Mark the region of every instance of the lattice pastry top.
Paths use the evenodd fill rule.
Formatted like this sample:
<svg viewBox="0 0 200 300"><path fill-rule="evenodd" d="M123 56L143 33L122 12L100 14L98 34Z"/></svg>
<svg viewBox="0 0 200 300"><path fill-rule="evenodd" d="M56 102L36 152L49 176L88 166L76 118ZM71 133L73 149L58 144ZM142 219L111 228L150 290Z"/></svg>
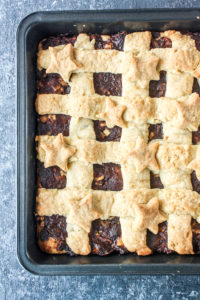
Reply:
<svg viewBox="0 0 200 300"><path fill-rule="evenodd" d="M91 243L91 224L98 219L105 220L115 217L119 218L121 229L121 244L130 252L136 252L140 255L147 255L153 252L147 241L146 236L148 231L158 235L160 225L167 220L168 249L181 254L194 254L192 220L200 221L200 196L195 186L200 183L200 147L198 137L198 130L200 123L200 101L198 84L200 76L200 53L193 35L171 30L156 35L149 32L136 32L128 34L123 33L123 40L116 41L112 36L99 36L83 34L70 38L63 36L57 43L52 39L41 42L39 46L37 65L39 74L36 110L39 115L38 134L36 138L37 146L37 157L44 170L39 175L39 185L37 199L37 215L42 217L57 215L66 217L67 226L65 239L68 247L76 254L88 255L93 250ZM153 187L152 181L156 177L161 184ZM62 253L63 249L57 252Z"/></svg>

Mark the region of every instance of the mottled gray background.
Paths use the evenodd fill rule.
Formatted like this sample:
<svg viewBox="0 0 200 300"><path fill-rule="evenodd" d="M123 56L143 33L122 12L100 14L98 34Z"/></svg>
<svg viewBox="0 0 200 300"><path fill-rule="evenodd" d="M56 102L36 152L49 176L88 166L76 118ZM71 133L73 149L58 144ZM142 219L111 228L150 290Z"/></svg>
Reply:
<svg viewBox="0 0 200 300"><path fill-rule="evenodd" d="M11 300L20 299L41 299L39 300L55 299L136 299L140 300L145 299L200 299L200 276L115 276L49 277L45 277L35 276L29 273L20 266L16 254L16 95L15 91L16 87L15 64L15 37L17 27L21 19L32 12L42 10L105 9L124 8L181 7L200 7L200 1L196 0L153 0L149 1L143 0L124 1L118 0L65 0L61 1L39 0L32 0L28 1L18 0L0 0L0 107L0 189L1 193L0 206L0 235L1 239L0 246L0 300L7 299Z"/></svg>

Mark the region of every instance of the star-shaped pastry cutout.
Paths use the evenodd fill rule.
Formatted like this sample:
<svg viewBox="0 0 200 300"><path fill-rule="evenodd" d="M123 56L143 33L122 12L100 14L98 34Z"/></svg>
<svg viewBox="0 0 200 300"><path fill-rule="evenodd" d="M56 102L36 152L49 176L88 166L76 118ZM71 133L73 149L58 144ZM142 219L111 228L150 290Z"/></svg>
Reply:
<svg viewBox="0 0 200 300"><path fill-rule="evenodd" d="M186 128L192 131L197 130L200 123L200 98L198 94L196 93L191 94L186 101L177 101L178 117L175 121L177 126L180 128Z"/></svg>
<svg viewBox="0 0 200 300"><path fill-rule="evenodd" d="M193 170L195 170L197 178L198 178L199 181L200 179L200 151L197 151L197 153L195 159L194 159L188 164L187 168Z"/></svg>
<svg viewBox="0 0 200 300"><path fill-rule="evenodd" d="M44 151L45 151L45 155L44 164L45 168L57 165L57 166L61 168L62 170L67 171L68 167L67 168L69 158L73 155L76 151L75 147L69 145L64 142L63 136L60 132L53 141L54 142L50 143L41 142L41 146Z"/></svg>
<svg viewBox="0 0 200 300"><path fill-rule="evenodd" d="M135 149L128 154L132 158L134 159L134 163L136 168L136 172L139 173L148 167L154 170L159 170L159 167L156 158L156 154L158 147L158 143L153 143L147 144L144 139L143 139L140 137L138 137L136 141Z"/></svg>
<svg viewBox="0 0 200 300"><path fill-rule="evenodd" d="M92 194L90 193L81 200L80 201L74 200L69 200L69 204L70 210L69 214L67 216L67 223L77 225L84 229L86 232L90 232L91 224L92 221L99 218L101 215L97 211L93 209L92 198Z"/></svg>
<svg viewBox="0 0 200 300"><path fill-rule="evenodd" d="M159 201L157 197L153 198L146 204L145 205L141 204L136 204L135 207L136 218L135 223L135 228L140 231L141 230L148 229L155 234L159 233L158 232L158 225L166 220L166 216L165 218L159 211Z"/></svg>
<svg viewBox="0 0 200 300"><path fill-rule="evenodd" d="M126 125L125 121L123 119L123 114L126 109L126 106L119 105L114 103L115 102L109 99L106 99L106 111L97 115L97 119L98 118L106 120L106 123L108 127L115 127L113 126L117 125L121 127L125 127Z"/></svg>
<svg viewBox="0 0 200 300"><path fill-rule="evenodd" d="M71 44L67 44L62 50L59 50L54 47L49 47L49 51L51 56L51 61L49 66L46 71L46 73L59 73L62 77L65 82L69 82L69 80L71 73L81 67L82 65L74 59L73 54L73 47Z"/></svg>

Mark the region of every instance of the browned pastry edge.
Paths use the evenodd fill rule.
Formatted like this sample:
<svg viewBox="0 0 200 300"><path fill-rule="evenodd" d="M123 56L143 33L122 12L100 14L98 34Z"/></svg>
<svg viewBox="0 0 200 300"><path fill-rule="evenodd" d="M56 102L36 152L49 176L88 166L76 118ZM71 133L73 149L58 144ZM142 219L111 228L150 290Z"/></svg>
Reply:
<svg viewBox="0 0 200 300"><path fill-rule="evenodd" d="M117 216L106 220L98 219L92 222L89 237L91 248L91 254L102 256L108 255L114 253L124 254L131 253L126 248L122 242L120 220ZM72 256L75 255L68 246L66 242L67 233L66 228L66 218L58 215L49 216L42 217L38 216L36 217L37 225L37 230L38 244L41 250L44 252L52 254L61 254L65 253ZM147 245L152 251L152 253L161 253L170 254L175 252L168 248L167 241L167 222L160 223L157 235L147 230ZM191 222L192 230L192 241L195 254L200 254L200 225L193 218Z"/></svg>

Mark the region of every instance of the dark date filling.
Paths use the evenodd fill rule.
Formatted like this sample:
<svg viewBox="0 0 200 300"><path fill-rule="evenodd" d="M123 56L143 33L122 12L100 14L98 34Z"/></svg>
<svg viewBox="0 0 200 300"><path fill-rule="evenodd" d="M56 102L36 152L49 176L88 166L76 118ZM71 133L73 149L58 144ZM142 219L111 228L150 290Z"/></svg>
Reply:
<svg viewBox="0 0 200 300"><path fill-rule="evenodd" d="M38 116L37 121L37 129L38 135L51 135L55 136L61 133L65 136L69 136L69 128L70 124L71 116L67 115L63 115L59 114L60 115L42 115Z"/></svg>
<svg viewBox="0 0 200 300"><path fill-rule="evenodd" d="M116 141L120 141L122 132L122 128L117 126L115 126L112 128L108 128L105 121L102 121L94 120L94 129L96 137L96 140L102 142Z"/></svg>
<svg viewBox="0 0 200 300"><path fill-rule="evenodd" d="M118 217L113 217L115 218L104 220L98 219L92 222L91 231L89 235L91 247L91 252L92 254L96 254L102 256L107 255L116 251L122 254L128 253L128 251L123 244L122 240L121 239L121 230L120 221Z"/></svg>
<svg viewBox="0 0 200 300"><path fill-rule="evenodd" d="M196 93L200 95L200 88L198 82L196 78L194 78L193 84L192 93Z"/></svg>
<svg viewBox="0 0 200 300"><path fill-rule="evenodd" d="M96 190L100 190L109 191L107 190L114 191L119 191L123 189L123 180L121 172L121 166L117 164L111 163L105 163L101 165L97 164L93 164L93 177L94 179L92 183L92 189Z"/></svg>
<svg viewBox="0 0 200 300"><path fill-rule="evenodd" d="M102 35L94 34L90 34L90 40L95 40L95 49L113 49L121 51L123 50L125 35L126 35L125 31L120 33L114 34L110 36L108 40L104 41L103 40L101 36ZM49 49L47 48L49 47L54 47L60 45L65 45L71 43L74 47L75 41L76 43L77 36L75 35L71 36L67 34L61 34L55 37L50 37L46 39L42 42L42 46L43 50Z"/></svg>
<svg viewBox="0 0 200 300"><path fill-rule="evenodd" d="M38 188L55 189L62 189L66 187L66 176L62 174L62 170L57 166L53 166L51 167L45 168L43 163L39 161L37 161L37 184Z"/></svg>
<svg viewBox="0 0 200 300"><path fill-rule="evenodd" d="M49 49L47 48L49 47L55 47L55 46L71 44L74 46L75 42L76 42L77 36L75 35L63 34L61 34L57 36L51 36L46 39L42 41L42 46L43 50Z"/></svg>
<svg viewBox="0 0 200 300"><path fill-rule="evenodd" d="M172 46L172 42L169 38L165 37L160 37L160 33L158 32L152 32L152 36L150 48L152 49L157 48L171 48Z"/></svg>
<svg viewBox="0 0 200 300"><path fill-rule="evenodd" d="M200 254L200 224L195 220L193 218L191 224L192 228L192 232L193 236L192 239L193 245L193 249L195 253Z"/></svg>
<svg viewBox="0 0 200 300"><path fill-rule="evenodd" d="M59 74L52 73L48 74L47 74L45 70L42 70L37 72L37 86L36 84L37 92L40 94L60 94L64 95L65 94L69 94L71 89L69 85L65 82Z"/></svg>
<svg viewBox="0 0 200 300"><path fill-rule="evenodd" d="M39 228L38 235L38 237L41 242L45 242L49 240L49 238L53 238L56 242L52 247L56 247L55 251L56 250L59 251L63 251L70 255L74 255L74 254L71 250L66 243L67 234L66 225L66 218L63 216L57 215L54 215L50 216L43 216L45 217L37 216L36 218L36 222Z"/></svg>
<svg viewBox="0 0 200 300"><path fill-rule="evenodd" d="M200 126L197 131L192 132L192 144L197 145L195 144L200 144Z"/></svg>
<svg viewBox="0 0 200 300"><path fill-rule="evenodd" d="M165 95L166 87L166 73L165 71L161 71L160 74L160 80L156 81L157 80L151 80L149 83L149 96L153 98L157 97L157 98L166 96Z"/></svg>
<svg viewBox="0 0 200 300"><path fill-rule="evenodd" d="M154 174L154 173L150 171L150 188L153 189L157 188L159 189L163 189L164 187L158 174Z"/></svg>
<svg viewBox="0 0 200 300"><path fill-rule="evenodd" d="M195 191L198 193L200 193L200 182L197 177L196 174L196 173L194 170L191 174L191 181L194 192Z"/></svg>
<svg viewBox="0 0 200 300"><path fill-rule="evenodd" d="M105 41L104 42L101 36L102 35L95 34L91 34L90 36L90 40L95 40L95 49L113 49L117 50L122 51L124 46L124 40L127 33L126 32L122 32L120 33L119 33L111 35L109 39Z"/></svg>
<svg viewBox="0 0 200 300"><path fill-rule="evenodd" d="M153 124L149 125L149 133L148 142L152 141L150 140L159 139L163 139L163 128L162 124Z"/></svg>
<svg viewBox="0 0 200 300"><path fill-rule="evenodd" d="M159 224L159 229L157 234L154 234L148 230L147 231L147 243L148 247L153 251L151 252L164 253L169 254L174 252L168 248L167 239L167 222L162 222L164 223Z"/></svg>
<svg viewBox="0 0 200 300"><path fill-rule="evenodd" d="M109 95L116 96L121 96L122 92L122 76L121 74L105 73L93 73L93 81L94 85L95 93L102 95L111 96Z"/></svg>

